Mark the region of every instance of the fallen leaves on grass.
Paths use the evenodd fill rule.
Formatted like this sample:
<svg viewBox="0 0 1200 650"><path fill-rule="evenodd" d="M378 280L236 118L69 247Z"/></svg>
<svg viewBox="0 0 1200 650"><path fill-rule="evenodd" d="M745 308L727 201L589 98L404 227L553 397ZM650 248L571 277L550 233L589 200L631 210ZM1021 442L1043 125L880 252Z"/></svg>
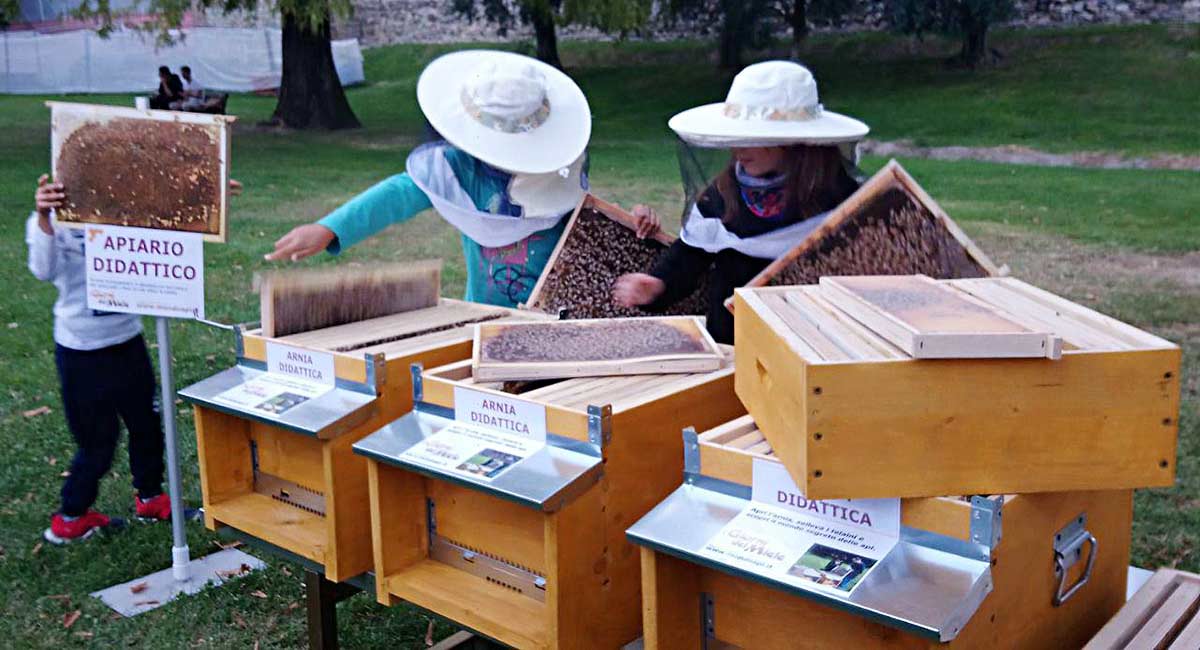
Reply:
<svg viewBox="0 0 1200 650"><path fill-rule="evenodd" d="M77 609L63 615L62 622L63 629L68 629L74 625L81 616L81 610Z"/></svg>
<svg viewBox="0 0 1200 650"><path fill-rule="evenodd" d="M148 582L141 582L130 586L130 592L135 594L140 593L144 591L148 588Z"/></svg>
<svg viewBox="0 0 1200 650"><path fill-rule="evenodd" d="M235 549L243 545L243 542L237 540L224 544L219 541L214 540L213 544L223 550Z"/></svg>
<svg viewBox="0 0 1200 650"><path fill-rule="evenodd" d="M232 617L234 626L240 629L246 629L248 625L245 619L241 615L236 612L233 612L231 617Z"/></svg>
<svg viewBox="0 0 1200 650"><path fill-rule="evenodd" d="M69 605L71 601L70 595L66 594L47 595L48 599L54 600L64 604L65 605Z"/></svg>
<svg viewBox="0 0 1200 650"><path fill-rule="evenodd" d="M264 592L260 590L255 590L249 593L250 596L262 599L267 599L268 595Z"/></svg>
<svg viewBox="0 0 1200 650"><path fill-rule="evenodd" d="M247 563L243 563L237 568L217 571L218 576L224 578L228 578L242 575L249 572L251 568Z"/></svg>
<svg viewBox="0 0 1200 650"><path fill-rule="evenodd" d="M426 647L432 647L434 644L433 634L434 632L434 623L431 619L427 624L427 629L424 640Z"/></svg>
<svg viewBox="0 0 1200 650"><path fill-rule="evenodd" d="M280 566L280 570L285 576L290 577L292 576L292 572L290 570L287 566Z"/></svg>
<svg viewBox="0 0 1200 650"><path fill-rule="evenodd" d="M25 418L33 418L51 413L51 410L49 406L44 405L33 409L23 411L22 414Z"/></svg>
<svg viewBox="0 0 1200 650"><path fill-rule="evenodd" d="M43 547L43 542L37 542L31 551L31 555L37 555Z"/></svg>
<svg viewBox="0 0 1200 650"><path fill-rule="evenodd" d="M82 639L90 639L94 637L94 633L90 631L78 631L73 635Z"/></svg>

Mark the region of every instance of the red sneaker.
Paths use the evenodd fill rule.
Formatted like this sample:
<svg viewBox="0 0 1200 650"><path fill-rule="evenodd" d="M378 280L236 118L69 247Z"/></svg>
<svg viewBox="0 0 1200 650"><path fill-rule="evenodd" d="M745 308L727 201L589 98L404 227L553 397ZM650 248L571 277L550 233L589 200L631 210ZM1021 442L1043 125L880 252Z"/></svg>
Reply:
<svg viewBox="0 0 1200 650"><path fill-rule="evenodd" d="M98 531L109 526L112 522L108 516L89 510L85 514L69 521L60 513L55 513L52 517L50 527L44 531L43 536L45 540L57 545L60 545L89 538Z"/></svg>
<svg viewBox="0 0 1200 650"><path fill-rule="evenodd" d="M162 493L149 499L144 500L135 495L135 511L138 518L143 521L154 521L169 520L171 517L171 504L169 496L165 493Z"/></svg>

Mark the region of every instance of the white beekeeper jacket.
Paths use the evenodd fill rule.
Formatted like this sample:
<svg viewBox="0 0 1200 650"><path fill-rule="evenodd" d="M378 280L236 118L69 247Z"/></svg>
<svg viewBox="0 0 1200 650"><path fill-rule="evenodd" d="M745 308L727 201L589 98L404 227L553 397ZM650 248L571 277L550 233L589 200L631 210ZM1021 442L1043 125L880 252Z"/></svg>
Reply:
<svg viewBox="0 0 1200 650"><path fill-rule="evenodd" d="M54 226L54 235L45 234L38 225L38 215L34 211L26 222L26 241L29 253L28 266L33 275L40 280L52 282L58 290L58 296L53 308L55 342L64 347L76 350L95 350L125 342L138 335L142 330L141 319L139 315L94 311L87 306L84 230Z"/></svg>

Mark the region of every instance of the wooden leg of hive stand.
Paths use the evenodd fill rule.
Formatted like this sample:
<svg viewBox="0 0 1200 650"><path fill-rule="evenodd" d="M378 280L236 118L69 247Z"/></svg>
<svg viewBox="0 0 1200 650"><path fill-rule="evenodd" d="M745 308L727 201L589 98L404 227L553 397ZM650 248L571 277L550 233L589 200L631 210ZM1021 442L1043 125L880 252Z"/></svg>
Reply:
<svg viewBox="0 0 1200 650"><path fill-rule="evenodd" d="M336 603L360 591L351 585L329 581L321 574L307 569L305 573L307 624L310 650L334 650L338 649L336 617Z"/></svg>

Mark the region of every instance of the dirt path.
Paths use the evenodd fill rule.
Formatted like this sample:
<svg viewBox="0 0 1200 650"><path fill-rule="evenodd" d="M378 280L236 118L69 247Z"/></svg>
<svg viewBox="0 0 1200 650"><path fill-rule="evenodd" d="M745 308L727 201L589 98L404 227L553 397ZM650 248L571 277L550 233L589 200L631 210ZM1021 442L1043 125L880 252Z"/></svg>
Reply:
<svg viewBox="0 0 1200 650"><path fill-rule="evenodd" d="M923 158L950 161L972 160L998 163L1083 168L1122 169L1155 169L1200 171L1200 156L1188 156L1180 154L1155 154L1143 157L1129 157L1119 153L1103 152L1077 152L1058 154L1045 152L1023 146L1011 145L984 147L949 146L941 147L920 147L907 140L889 142L867 140L861 144L861 153L886 157L893 156Z"/></svg>

